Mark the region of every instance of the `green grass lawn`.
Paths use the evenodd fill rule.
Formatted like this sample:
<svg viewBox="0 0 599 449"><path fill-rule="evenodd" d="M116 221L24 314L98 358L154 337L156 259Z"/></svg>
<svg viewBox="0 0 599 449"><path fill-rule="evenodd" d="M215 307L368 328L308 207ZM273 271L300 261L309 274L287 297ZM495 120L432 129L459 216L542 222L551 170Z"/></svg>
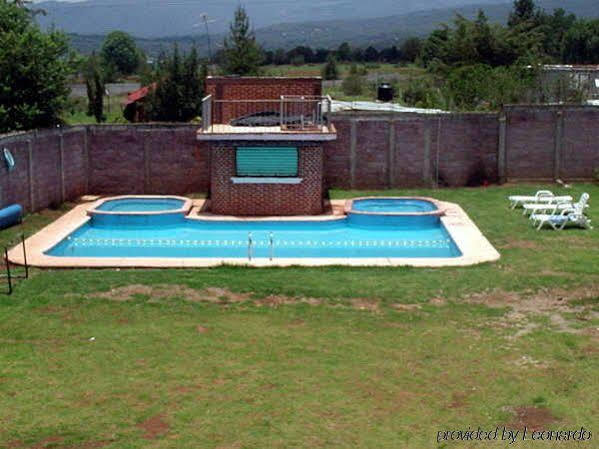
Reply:
<svg viewBox="0 0 599 449"><path fill-rule="evenodd" d="M65 109L61 118L68 125L93 124L97 123L95 117L87 115L87 98L71 98L68 105ZM123 106L122 104L126 97L126 95L121 95L123 96L104 97L104 114L106 118L105 123L129 123L123 116Z"/></svg>
<svg viewBox="0 0 599 449"><path fill-rule="evenodd" d="M0 448L396 448L507 447L506 442L437 442L438 430L506 427L519 429L576 430L582 426L594 432L592 441L580 447L597 447L599 402L599 238L597 230L535 231L520 212L507 209L506 195L546 188L578 197L583 190L591 194L590 216L599 216L599 186L586 184L566 190L550 186L525 185L467 189L331 192L333 199L374 194L425 195L459 203L501 253L500 262L464 268L291 268L255 269L235 267L189 270L34 270L31 279L17 283L13 296L0 296ZM28 234L54 220L70 206L26 217L23 227ZM510 447L570 447L571 443L524 441ZM19 227L0 232L0 243L6 244L18 238Z"/></svg>

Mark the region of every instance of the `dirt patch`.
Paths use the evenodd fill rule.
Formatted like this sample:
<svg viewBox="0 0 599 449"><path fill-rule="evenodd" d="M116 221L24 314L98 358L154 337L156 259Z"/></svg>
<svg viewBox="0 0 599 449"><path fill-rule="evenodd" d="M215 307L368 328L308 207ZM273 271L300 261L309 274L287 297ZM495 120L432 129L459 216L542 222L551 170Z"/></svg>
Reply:
<svg viewBox="0 0 599 449"><path fill-rule="evenodd" d="M364 310L373 312L377 312L379 309L379 301L375 299L367 298L356 298L351 300L351 304L353 308L360 310Z"/></svg>
<svg viewBox="0 0 599 449"><path fill-rule="evenodd" d="M58 443L62 442L65 438L58 436L53 436L45 438L32 446L31 445L31 449L43 449L49 447L55 448L58 447Z"/></svg>
<svg viewBox="0 0 599 449"><path fill-rule="evenodd" d="M464 392L454 392L452 395L452 399L450 403L449 403L447 407L451 409L461 408L465 406L467 402L468 394Z"/></svg>
<svg viewBox="0 0 599 449"><path fill-rule="evenodd" d="M510 307L509 311L502 321L506 327L518 327L517 337L525 335L538 327L538 324L531 323L528 318L532 315L539 315L548 317L552 325L561 331L572 333L584 333L585 330L572 325L572 320L565 318L566 314L582 314L588 319L599 318L599 313L592 310L592 306L576 304L576 301L596 298L599 294L599 284L568 289L560 288L544 289L534 292L525 292L521 293L511 292L495 289L468 295L462 298L463 301L474 304L483 304L490 307L499 308Z"/></svg>
<svg viewBox="0 0 599 449"><path fill-rule="evenodd" d="M281 295L270 295L264 298L255 300L254 304L258 306L262 306L277 307L282 305L286 305L302 303L308 304L314 306L320 305L322 302L322 300L315 298L292 297Z"/></svg>
<svg viewBox="0 0 599 449"><path fill-rule="evenodd" d="M419 304L406 304L396 303L391 305L392 308L399 311L409 311L421 309L422 306Z"/></svg>
<svg viewBox="0 0 599 449"><path fill-rule="evenodd" d="M444 298L438 297L436 297L429 300L428 303L432 305L441 306L446 304L446 300Z"/></svg>
<svg viewBox="0 0 599 449"><path fill-rule="evenodd" d="M203 326L197 324L196 331L201 334L205 334L205 333L209 332L209 329Z"/></svg>
<svg viewBox="0 0 599 449"><path fill-rule="evenodd" d="M520 429L526 427L531 431L540 430L547 430L549 425L557 421L557 418L553 415L549 409L542 407L522 407L514 408L511 410L514 414L514 420L509 425L510 427Z"/></svg>
<svg viewBox="0 0 599 449"><path fill-rule="evenodd" d="M160 284L151 286L138 284L129 285L115 288L107 292L95 293L89 296L116 301L127 301L135 299L138 295L150 297L150 301L160 301L172 298L179 298L187 301L194 302L227 303L235 303L251 300L251 295L242 293L234 293L227 289L212 287L206 288L202 290L198 290L182 285L164 285Z"/></svg>
<svg viewBox="0 0 599 449"><path fill-rule="evenodd" d="M159 414L151 417L136 426L145 431L143 438L147 439L152 440L156 439L169 431L169 425L165 422L163 414Z"/></svg>
<svg viewBox="0 0 599 449"><path fill-rule="evenodd" d="M7 443L6 448L7 449L14 449L23 448L24 446L23 442L19 440L15 440Z"/></svg>

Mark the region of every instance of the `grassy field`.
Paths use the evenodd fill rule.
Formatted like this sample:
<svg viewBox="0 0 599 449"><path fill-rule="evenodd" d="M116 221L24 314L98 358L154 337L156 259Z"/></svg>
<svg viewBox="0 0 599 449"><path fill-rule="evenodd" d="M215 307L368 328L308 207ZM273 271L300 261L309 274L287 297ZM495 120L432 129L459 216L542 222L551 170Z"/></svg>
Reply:
<svg viewBox="0 0 599 449"><path fill-rule="evenodd" d="M379 63L367 63L365 64L356 64L363 79L363 92L358 95L349 95L343 92L341 85L324 85L324 94L329 95L334 99L342 101L375 101L377 96L377 86L384 80L391 81L398 95L414 80L430 77L424 69L414 66L400 66L395 64ZM269 76L321 76L323 64L306 64L298 66L290 65L273 65L264 67L265 74ZM339 63L338 68L341 81L349 74L351 65ZM400 101L397 97L396 101Z"/></svg>
<svg viewBox="0 0 599 449"><path fill-rule="evenodd" d="M599 186L586 184L567 189L522 185L471 189L416 190L365 192L331 191L334 199L373 194L420 194L460 203L503 256L500 262L465 268L426 269L406 268L315 268L251 269L235 267L189 270L34 270L32 279L18 283L14 295L0 298L0 448L347 448L393 448L508 447L501 439L503 426L521 432L527 426L527 439L510 447L570 447L571 443L530 441L530 429L575 430L582 426L594 432L593 439L580 447L597 447L599 403L599 237L597 230L535 231L520 212L507 209L506 195L546 188L576 196L585 190L591 194L590 216L598 217ZM499 425L498 440L466 443L436 440L440 430L494 429ZM23 228L28 234L57 218L69 205L61 210L27 216ZM2 245L15 240L20 228L0 232Z"/></svg>
<svg viewBox="0 0 599 449"><path fill-rule="evenodd" d="M88 124L95 124L96 120L95 117L87 115L87 98L69 98L69 105L65 110L61 118L67 125ZM123 110L122 103L127 96L115 96L113 97L104 97L104 115L107 117L105 123L129 123L123 116Z"/></svg>

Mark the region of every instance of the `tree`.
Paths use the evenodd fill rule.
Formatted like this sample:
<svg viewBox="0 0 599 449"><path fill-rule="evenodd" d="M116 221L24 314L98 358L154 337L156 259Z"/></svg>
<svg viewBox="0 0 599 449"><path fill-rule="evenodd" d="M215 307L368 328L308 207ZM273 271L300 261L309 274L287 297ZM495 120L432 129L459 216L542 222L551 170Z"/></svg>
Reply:
<svg viewBox="0 0 599 449"><path fill-rule="evenodd" d="M105 91L104 77L99 59L94 52L87 60L84 71L84 75L88 100L88 108L87 115L95 117L97 123L104 122L106 118L103 112L103 102Z"/></svg>
<svg viewBox="0 0 599 449"><path fill-rule="evenodd" d="M387 48L384 48L380 53L380 60L381 58L384 62L393 63L397 63L400 59L402 55L395 45Z"/></svg>
<svg viewBox="0 0 599 449"><path fill-rule="evenodd" d="M599 64L599 20L579 20L565 33L563 41L563 58L566 63L579 64Z"/></svg>
<svg viewBox="0 0 599 449"><path fill-rule="evenodd" d="M207 74L207 66L204 64L200 66L197 52L194 46L186 55L181 56L176 44L170 54L164 53L159 57L158 66L154 78L155 88L146 101L146 117L151 120L160 121L186 122L200 115L204 81Z"/></svg>
<svg viewBox="0 0 599 449"><path fill-rule="evenodd" d="M367 62L374 62L378 60L379 58L379 52L373 46L369 46L364 52L364 60Z"/></svg>
<svg viewBox="0 0 599 449"><path fill-rule="evenodd" d="M333 54L329 54L327 61L322 70L322 77L326 80L338 80L339 76L337 65L337 62Z"/></svg>
<svg viewBox="0 0 599 449"><path fill-rule="evenodd" d="M342 90L344 94L350 96L354 96L361 95L363 90L363 80L359 73L358 69L356 65L352 65L350 68L350 72L348 76L343 80L342 85Z"/></svg>
<svg viewBox="0 0 599 449"><path fill-rule="evenodd" d="M72 71L73 56L69 51L67 38L63 33L53 30L46 33L33 23L31 14L26 10L4 0L0 0L0 132L46 127L60 122L59 116L63 109L69 92L68 77Z"/></svg>
<svg viewBox="0 0 599 449"><path fill-rule="evenodd" d="M534 0L514 0L513 8L512 12L510 12L508 20L508 26L512 28L526 22L530 22L534 20L537 9Z"/></svg>
<svg viewBox="0 0 599 449"><path fill-rule="evenodd" d="M400 52L402 57L405 61L414 62L420 53L422 44L419 38L414 37L405 40L402 44Z"/></svg>
<svg viewBox="0 0 599 449"><path fill-rule="evenodd" d="M120 31L113 31L105 39L102 46L101 53L102 58L105 64L114 66L118 72L124 75L130 75L140 66L141 55L132 37L127 33Z"/></svg>
<svg viewBox="0 0 599 449"><path fill-rule="evenodd" d="M287 55L284 49L280 48L274 52L273 58L273 62L275 65L279 65L286 64L288 61Z"/></svg>
<svg viewBox="0 0 599 449"><path fill-rule="evenodd" d="M344 42L338 47L337 52L337 58L339 61L346 62L351 61L351 57L352 53L350 45L346 42Z"/></svg>
<svg viewBox="0 0 599 449"><path fill-rule="evenodd" d="M228 74L234 74L242 76L249 75L258 75L260 72L260 66L263 60L262 50L257 43L253 31L251 31L249 18L245 10L242 6L238 6L235 12L234 20L230 25L229 36L224 39L224 63L223 70Z"/></svg>

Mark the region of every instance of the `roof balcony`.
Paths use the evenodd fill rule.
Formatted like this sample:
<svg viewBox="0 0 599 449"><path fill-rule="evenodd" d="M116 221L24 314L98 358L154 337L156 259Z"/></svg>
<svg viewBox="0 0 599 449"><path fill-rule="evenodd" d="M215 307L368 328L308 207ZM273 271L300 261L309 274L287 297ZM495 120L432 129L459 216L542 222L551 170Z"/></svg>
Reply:
<svg viewBox="0 0 599 449"><path fill-rule="evenodd" d="M233 140L246 141L328 141L336 139L336 131L333 125L327 121L326 114L331 111L332 102L330 96L307 96L281 95L279 99L251 100L214 100L211 94L202 99L202 126L197 135L198 140L205 141Z"/></svg>

